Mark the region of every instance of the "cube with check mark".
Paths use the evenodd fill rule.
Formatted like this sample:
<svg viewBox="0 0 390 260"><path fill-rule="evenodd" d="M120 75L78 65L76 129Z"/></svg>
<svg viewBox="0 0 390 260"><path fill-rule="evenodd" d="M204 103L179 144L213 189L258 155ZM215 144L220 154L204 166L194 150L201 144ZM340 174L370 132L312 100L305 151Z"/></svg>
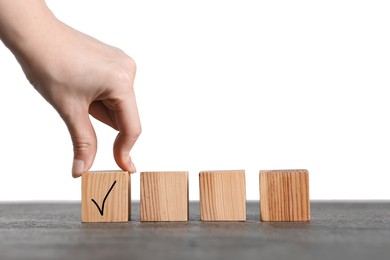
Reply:
<svg viewBox="0 0 390 260"><path fill-rule="evenodd" d="M97 172L87 172L82 174L82 222L127 222L130 218L130 173L123 171L101 171Z"/></svg>

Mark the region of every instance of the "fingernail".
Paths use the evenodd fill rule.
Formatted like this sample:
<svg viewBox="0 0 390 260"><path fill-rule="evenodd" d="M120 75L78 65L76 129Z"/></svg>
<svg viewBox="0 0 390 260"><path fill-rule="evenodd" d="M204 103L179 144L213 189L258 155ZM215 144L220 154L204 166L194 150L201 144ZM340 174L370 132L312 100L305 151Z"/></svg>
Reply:
<svg viewBox="0 0 390 260"><path fill-rule="evenodd" d="M131 163L131 168L132 172L130 173L135 173L136 172L136 168L132 160Z"/></svg>
<svg viewBox="0 0 390 260"><path fill-rule="evenodd" d="M74 159L73 161L72 172L72 176L75 178L80 177L84 171L84 161L82 160Z"/></svg>

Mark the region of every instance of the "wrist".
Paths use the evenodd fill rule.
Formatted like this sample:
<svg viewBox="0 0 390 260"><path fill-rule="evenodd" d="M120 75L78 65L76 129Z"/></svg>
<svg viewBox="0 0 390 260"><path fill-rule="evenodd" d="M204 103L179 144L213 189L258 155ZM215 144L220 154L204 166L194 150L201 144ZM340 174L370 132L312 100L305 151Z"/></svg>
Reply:
<svg viewBox="0 0 390 260"><path fill-rule="evenodd" d="M31 52L48 32L52 24L56 22L56 19L43 0L35 0L31 1L19 0L0 0L0 38L9 49L14 53L16 57L23 56L28 52Z"/></svg>

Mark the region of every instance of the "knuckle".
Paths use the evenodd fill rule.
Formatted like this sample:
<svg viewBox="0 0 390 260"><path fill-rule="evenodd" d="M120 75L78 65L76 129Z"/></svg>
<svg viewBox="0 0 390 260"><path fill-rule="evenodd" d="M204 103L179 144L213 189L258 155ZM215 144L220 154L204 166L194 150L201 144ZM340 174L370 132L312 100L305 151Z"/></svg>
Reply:
<svg viewBox="0 0 390 260"><path fill-rule="evenodd" d="M115 85L120 88L128 89L128 88L133 86L134 78L128 71L123 69L124 68L115 68L117 69L113 69L110 73L110 78L112 83L113 81Z"/></svg>
<svg viewBox="0 0 390 260"><path fill-rule="evenodd" d="M118 55L115 55L115 59L106 68L105 74L107 75L106 79L107 79L109 85L115 85L117 90L127 90L133 87L133 83L134 81L137 68L135 61L130 57L123 52L122 50L118 49Z"/></svg>
<svg viewBox="0 0 390 260"><path fill-rule="evenodd" d="M127 56L126 56L125 60L126 66L127 64L128 69L133 76L135 76L136 70L137 70L137 66L135 62L131 57Z"/></svg>
<svg viewBox="0 0 390 260"><path fill-rule="evenodd" d="M135 142L141 134L142 133L142 129L141 126L137 126L132 128L130 133L128 133L127 137L131 142Z"/></svg>
<svg viewBox="0 0 390 260"><path fill-rule="evenodd" d="M134 129L134 133L133 134L135 138L137 138L141 135L142 131L142 127L140 126L139 126Z"/></svg>
<svg viewBox="0 0 390 260"><path fill-rule="evenodd" d="M117 48L119 59L120 63L124 65L124 67L130 71L131 72L135 74L136 69L136 65L135 61L122 50Z"/></svg>
<svg viewBox="0 0 390 260"><path fill-rule="evenodd" d="M88 152L96 148L96 143L94 139L93 138L81 137L83 138L77 137L79 138L72 138L74 152Z"/></svg>

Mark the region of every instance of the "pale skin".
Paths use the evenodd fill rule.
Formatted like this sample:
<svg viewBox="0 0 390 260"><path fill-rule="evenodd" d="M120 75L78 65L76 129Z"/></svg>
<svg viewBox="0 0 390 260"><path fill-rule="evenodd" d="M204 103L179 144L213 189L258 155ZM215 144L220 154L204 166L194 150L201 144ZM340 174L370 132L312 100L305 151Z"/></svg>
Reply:
<svg viewBox="0 0 390 260"><path fill-rule="evenodd" d="M119 132L113 147L114 158L120 168L126 171L135 172L135 167L130 157L130 152L141 132L141 125L133 86L136 69L134 61L121 50L103 43L70 27L58 20L48 8L44 0L0 0L0 38L15 56L22 68L27 78L34 87L57 111L65 123L70 133L74 149L74 157L72 171L72 177L78 177L91 168L97 151L97 138L89 117L91 115Z"/></svg>

